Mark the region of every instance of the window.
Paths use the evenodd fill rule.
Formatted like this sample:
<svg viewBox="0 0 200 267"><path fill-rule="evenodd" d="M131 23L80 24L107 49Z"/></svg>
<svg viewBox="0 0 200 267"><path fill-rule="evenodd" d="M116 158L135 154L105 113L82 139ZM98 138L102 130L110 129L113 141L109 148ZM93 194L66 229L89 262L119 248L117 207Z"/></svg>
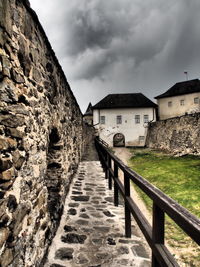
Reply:
<svg viewBox="0 0 200 267"><path fill-rule="evenodd" d="M140 115L135 115L135 124L140 124Z"/></svg>
<svg viewBox="0 0 200 267"><path fill-rule="evenodd" d="M144 115L144 123L148 123L149 121L149 115Z"/></svg>
<svg viewBox="0 0 200 267"><path fill-rule="evenodd" d="M105 124L105 116L100 116L100 124Z"/></svg>
<svg viewBox="0 0 200 267"><path fill-rule="evenodd" d="M180 105L183 106L184 106L185 102L184 100L180 100Z"/></svg>
<svg viewBox="0 0 200 267"><path fill-rule="evenodd" d="M199 99L200 98L196 97L194 99L194 104L199 104Z"/></svg>
<svg viewBox="0 0 200 267"><path fill-rule="evenodd" d="M139 141L140 143L144 142L145 138L144 136L139 136Z"/></svg>
<svg viewBox="0 0 200 267"><path fill-rule="evenodd" d="M122 124L122 116L120 115L119 114L116 118L116 123L118 124Z"/></svg>
<svg viewBox="0 0 200 267"><path fill-rule="evenodd" d="M171 107L172 105L172 101L169 101L168 103L168 107Z"/></svg>

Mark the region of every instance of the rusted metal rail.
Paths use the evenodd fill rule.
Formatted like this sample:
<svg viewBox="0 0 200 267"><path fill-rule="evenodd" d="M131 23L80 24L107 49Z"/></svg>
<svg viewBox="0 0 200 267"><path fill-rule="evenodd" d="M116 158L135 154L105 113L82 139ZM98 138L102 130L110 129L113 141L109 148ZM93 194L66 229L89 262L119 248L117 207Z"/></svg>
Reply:
<svg viewBox="0 0 200 267"><path fill-rule="evenodd" d="M125 211L125 237L131 237L131 214L132 214L152 250L152 267L160 267L179 266L175 259L165 245L165 213L189 236L200 246L200 220L176 202L135 172L128 167L112 153L108 149L97 137L95 143L102 166L105 172L105 176L108 180L109 189L112 189L114 182L114 205L118 206L118 200L119 192L123 196ZM151 226L130 195L130 184L131 180L135 184L147 195L152 199L153 203L152 217L153 219ZM124 173L124 185L120 180L118 176L119 169Z"/></svg>

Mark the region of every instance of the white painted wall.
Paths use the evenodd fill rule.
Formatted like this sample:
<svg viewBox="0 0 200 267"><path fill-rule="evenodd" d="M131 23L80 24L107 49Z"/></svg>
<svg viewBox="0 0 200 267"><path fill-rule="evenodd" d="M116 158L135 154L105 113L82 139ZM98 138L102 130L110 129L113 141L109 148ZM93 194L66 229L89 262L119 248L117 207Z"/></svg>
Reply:
<svg viewBox="0 0 200 267"><path fill-rule="evenodd" d="M193 94L188 94L177 96L162 98L157 100L157 103L159 107L159 118L162 120L169 118L185 115L185 113L191 113L200 112L200 104L194 104L194 98L198 97L200 102L200 93L191 93ZM172 106L170 107L168 106L168 102L172 101ZM180 105L180 101L183 100L184 100L184 105Z"/></svg>
<svg viewBox="0 0 200 267"><path fill-rule="evenodd" d="M147 128L144 127L144 115L149 115L149 121L156 121L155 108L122 108L120 109L106 109L96 110L98 109L93 110L93 121L94 125L98 132L100 138L107 142L111 146L113 146L113 138L116 133L122 133L125 137L125 146L145 146L145 139L143 142L139 142L139 136L144 136L146 139ZM122 115L122 124L117 124L116 119L117 115ZM140 115L140 124L135 124L135 115ZM105 124L99 124L100 120L100 116L105 116Z"/></svg>

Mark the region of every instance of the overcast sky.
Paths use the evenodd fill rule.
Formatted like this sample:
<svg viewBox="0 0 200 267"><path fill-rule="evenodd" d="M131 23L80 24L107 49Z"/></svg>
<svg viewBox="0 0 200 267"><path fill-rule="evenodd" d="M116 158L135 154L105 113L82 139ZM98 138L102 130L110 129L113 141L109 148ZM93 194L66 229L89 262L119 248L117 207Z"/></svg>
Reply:
<svg viewBox="0 0 200 267"><path fill-rule="evenodd" d="M30 0L31 6L35 10L65 73L74 94L83 112L84 112L89 102L95 104L109 93L130 93L141 92L152 100L155 96L164 92L177 82L187 80L184 71L188 71L189 79L199 78L200 74L200 0L150 0L144 1L138 0Z"/></svg>

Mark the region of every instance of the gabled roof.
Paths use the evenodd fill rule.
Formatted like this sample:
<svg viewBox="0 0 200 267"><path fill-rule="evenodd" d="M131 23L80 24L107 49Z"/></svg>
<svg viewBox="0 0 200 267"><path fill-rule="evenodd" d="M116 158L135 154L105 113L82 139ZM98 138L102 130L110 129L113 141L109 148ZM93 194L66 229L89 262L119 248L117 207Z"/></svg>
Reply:
<svg viewBox="0 0 200 267"><path fill-rule="evenodd" d="M155 97L155 99L159 99L162 98L175 96L187 94L198 92L200 92L200 83L199 79L193 79L195 80L191 80L177 83L164 93Z"/></svg>
<svg viewBox="0 0 200 267"><path fill-rule="evenodd" d="M86 111L83 116L86 116L93 115L92 106L91 102L90 102L86 110Z"/></svg>
<svg viewBox="0 0 200 267"><path fill-rule="evenodd" d="M132 93L130 94L110 94L108 95L95 105L94 104L93 109L102 109L121 108L136 108L153 107L157 107L157 105L141 93Z"/></svg>

